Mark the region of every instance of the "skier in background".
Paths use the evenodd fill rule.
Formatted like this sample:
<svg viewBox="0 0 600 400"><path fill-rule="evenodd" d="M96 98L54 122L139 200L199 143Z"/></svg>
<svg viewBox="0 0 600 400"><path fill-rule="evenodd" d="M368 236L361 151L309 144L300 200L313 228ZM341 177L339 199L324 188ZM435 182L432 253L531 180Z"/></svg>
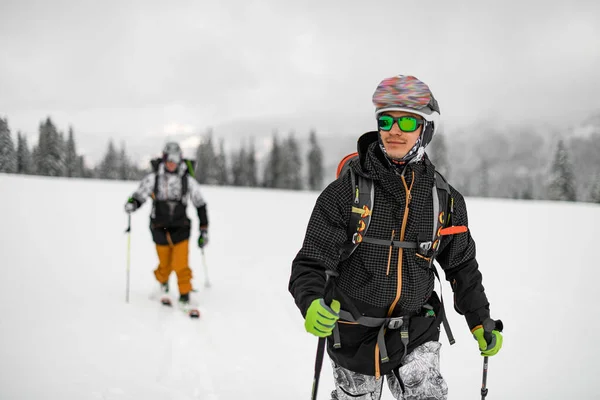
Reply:
<svg viewBox="0 0 600 400"><path fill-rule="evenodd" d="M159 260L159 266L153 271L159 284L158 292L162 295L167 297L169 291L168 280L172 271L176 272L179 292L179 304L184 308L189 305L190 299L192 272L189 266L189 242L191 227L191 222L186 212L188 197L196 208L200 223L200 233L197 243L201 249L208 244L208 221L206 204L201 194L199 183L194 179L193 162L183 158L182 151L179 145L174 142L169 142L164 146L162 157L151 161L153 172L144 177L139 187L128 200L125 205L125 212L131 213L138 209L148 197L152 198L152 209L150 217L150 227Z"/></svg>

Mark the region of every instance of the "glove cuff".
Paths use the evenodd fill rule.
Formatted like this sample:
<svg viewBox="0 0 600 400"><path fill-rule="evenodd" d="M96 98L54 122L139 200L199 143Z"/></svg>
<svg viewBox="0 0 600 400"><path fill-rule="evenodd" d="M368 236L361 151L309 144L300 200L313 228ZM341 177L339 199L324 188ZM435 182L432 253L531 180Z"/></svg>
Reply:
<svg viewBox="0 0 600 400"><path fill-rule="evenodd" d="M483 329L483 325L478 325L476 326L471 329L471 333L474 334L476 330L477 331L479 329Z"/></svg>
<svg viewBox="0 0 600 400"><path fill-rule="evenodd" d="M471 330L475 329L479 325L483 325L486 320L490 318L490 312L488 306L480 308L474 311L465 313L465 317L468 325Z"/></svg>

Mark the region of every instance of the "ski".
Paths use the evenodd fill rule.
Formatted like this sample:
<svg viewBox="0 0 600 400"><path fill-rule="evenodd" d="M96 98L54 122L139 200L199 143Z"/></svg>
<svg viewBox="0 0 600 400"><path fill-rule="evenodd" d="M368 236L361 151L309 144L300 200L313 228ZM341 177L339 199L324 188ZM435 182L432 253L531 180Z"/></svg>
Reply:
<svg viewBox="0 0 600 400"><path fill-rule="evenodd" d="M182 311L186 314L191 318L196 319L200 317L200 312L197 307L190 304L184 304L178 302L177 308ZM163 295L160 299L161 304L165 306L171 307L173 306L173 302L169 296Z"/></svg>
<svg viewBox="0 0 600 400"><path fill-rule="evenodd" d="M189 303L184 303L178 302L178 308L186 314L191 318L196 319L200 317L200 313L197 307Z"/></svg>
<svg viewBox="0 0 600 400"><path fill-rule="evenodd" d="M160 299L161 304L165 306L172 306L172 303L170 297L166 296L162 296Z"/></svg>

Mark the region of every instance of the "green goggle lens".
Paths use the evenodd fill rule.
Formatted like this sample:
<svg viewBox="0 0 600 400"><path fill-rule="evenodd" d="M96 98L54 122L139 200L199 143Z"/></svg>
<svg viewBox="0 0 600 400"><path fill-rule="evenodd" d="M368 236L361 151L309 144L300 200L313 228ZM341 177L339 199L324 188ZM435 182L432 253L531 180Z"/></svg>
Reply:
<svg viewBox="0 0 600 400"><path fill-rule="evenodd" d="M396 120L400 129L405 132L413 132L417 130L419 125L423 123L422 121L414 117L408 116L403 116L396 118L387 115L383 115L378 118L378 126L380 130L387 131L392 130L393 125Z"/></svg>

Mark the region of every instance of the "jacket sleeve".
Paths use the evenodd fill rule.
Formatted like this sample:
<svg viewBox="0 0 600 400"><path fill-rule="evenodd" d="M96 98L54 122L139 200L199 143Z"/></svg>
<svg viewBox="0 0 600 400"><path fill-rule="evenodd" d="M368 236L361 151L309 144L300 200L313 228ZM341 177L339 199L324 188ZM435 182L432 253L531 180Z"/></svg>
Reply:
<svg viewBox="0 0 600 400"><path fill-rule="evenodd" d="M330 270L338 271L339 249L347 238L347 226L350 216L352 193L349 175L331 183L320 195L317 199L310 218L302 247L292 263L290 280L288 288L303 316L314 299L324 297L324 290L326 278L325 271Z"/></svg>
<svg viewBox="0 0 600 400"><path fill-rule="evenodd" d="M193 178L187 175L188 183L188 189L192 203L196 207L200 223L200 229L208 229L208 219L207 214L206 203L201 193L200 184Z"/></svg>
<svg viewBox="0 0 600 400"><path fill-rule="evenodd" d="M139 203L138 205L143 204L147 198L151 196L154 190L156 173L152 172L144 177L141 182L137 190L133 193L132 198Z"/></svg>
<svg viewBox="0 0 600 400"><path fill-rule="evenodd" d="M478 267L475 244L470 232L470 231L453 235L442 244L442 248L436 259L444 270L446 278L451 284L454 295L454 308L459 314L464 315L470 330L480 324L489 317L489 303L482 284L482 275ZM462 195L451 186L451 194L454 199L454 210L451 223L455 226L463 225L468 227L468 220L466 204Z"/></svg>

